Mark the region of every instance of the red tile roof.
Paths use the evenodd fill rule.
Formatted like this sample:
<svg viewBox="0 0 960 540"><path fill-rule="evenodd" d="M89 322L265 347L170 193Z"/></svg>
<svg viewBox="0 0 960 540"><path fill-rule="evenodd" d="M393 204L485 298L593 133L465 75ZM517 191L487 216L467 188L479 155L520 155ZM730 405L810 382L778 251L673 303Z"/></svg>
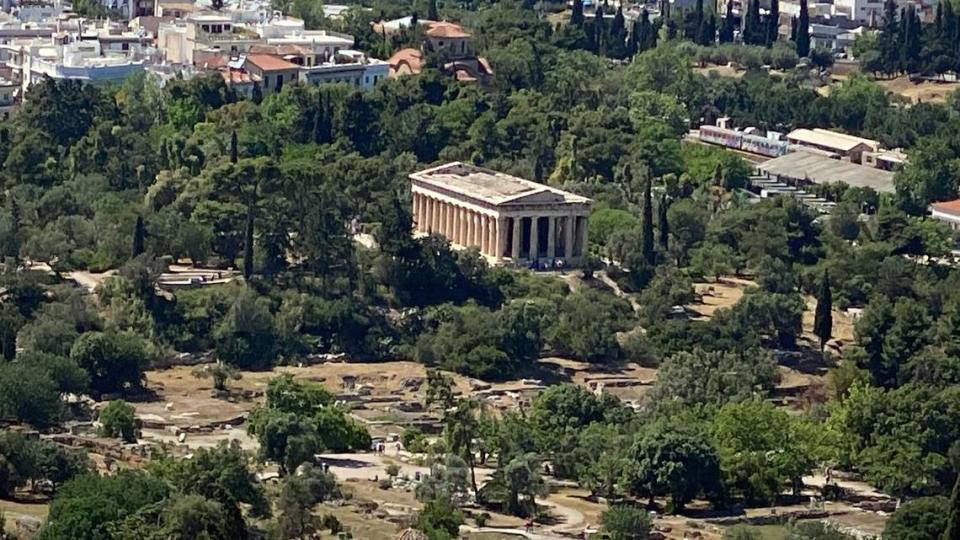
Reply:
<svg viewBox="0 0 960 540"><path fill-rule="evenodd" d="M298 69L300 66L278 57L266 54L248 54L245 59L264 71L276 71Z"/></svg>
<svg viewBox="0 0 960 540"><path fill-rule="evenodd" d="M462 27L456 24L447 22L439 22L431 24L426 33L427 36L437 38L469 38L470 34L464 31Z"/></svg>
<svg viewBox="0 0 960 540"><path fill-rule="evenodd" d="M422 72L423 62L423 55L420 50L413 48L405 48L394 53L387 61L393 74L399 71L402 65L406 65L411 73L416 74Z"/></svg>
<svg viewBox="0 0 960 540"><path fill-rule="evenodd" d="M957 216L960 216L960 199L958 199L949 201L939 202L931 204L932 209L940 212Z"/></svg>

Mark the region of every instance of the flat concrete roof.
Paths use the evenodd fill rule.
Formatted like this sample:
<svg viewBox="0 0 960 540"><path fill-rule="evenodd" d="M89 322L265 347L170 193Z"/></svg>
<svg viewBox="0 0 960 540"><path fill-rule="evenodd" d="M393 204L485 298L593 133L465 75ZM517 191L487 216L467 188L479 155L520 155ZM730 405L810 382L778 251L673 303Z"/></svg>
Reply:
<svg viewBox="0 0 960 540"><path fill-rule="evenodd" d="M411 174L410 178L415 181L482 201L494 205L502 205L510 203L525 204L590 204L590 199L535 182L492 170L461 162L453 162Z"/></svg>
<svg viewBox="0 0 960 540"><path fill-rule="evenodd" d="M893 179L895 173L835 159L813 153L800 150L759 164L758 169L773 175L781 176L799 180L806 180L818 184L828 184L842 182L852 187L871 188L880 193L891 193L895 191Z"/></svg>

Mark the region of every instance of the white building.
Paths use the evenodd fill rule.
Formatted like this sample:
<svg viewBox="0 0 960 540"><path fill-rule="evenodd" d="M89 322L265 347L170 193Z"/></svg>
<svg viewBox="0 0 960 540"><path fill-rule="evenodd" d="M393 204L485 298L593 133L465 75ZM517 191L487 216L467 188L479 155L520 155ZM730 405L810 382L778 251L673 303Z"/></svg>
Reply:
<svg viewBox="0 0 960 540"><path fill-rule="evenodd" d="M122 31L120 26L108 23L99 25L78 20L73 22L78 26L74 31L57 30L50 38L34 38L14 39L0 45L0 58L9 74L9 78L20 87L21 95L25 95L28 87L46 76L56 79L74 79L92 83L121 80L129 75L143 70L145 66L158 61L158 55L149 37Z"/></svg>
<svg viewBox="0 0 960 540"><path fill-rule="evenodd" d="M260 35L242 25L236 25L229 15L209 13L191 13L184 19L161 23L158 28L157 44L164 54L167 63L188 65L197 64L212 55L221 54L235 55L247 52L251 46L260 42Z"/></svg>
<svg viewBox="0 0 960 540"><path fill-rule="evenodd" d="M882 22L884 7L884 0L835 0L833 7L833 17L842 17L862 25L877 26ZM923 22L932 22L937 2L928 0L896 0L898 11L910 5L915 7L918 15Z"/></svg>

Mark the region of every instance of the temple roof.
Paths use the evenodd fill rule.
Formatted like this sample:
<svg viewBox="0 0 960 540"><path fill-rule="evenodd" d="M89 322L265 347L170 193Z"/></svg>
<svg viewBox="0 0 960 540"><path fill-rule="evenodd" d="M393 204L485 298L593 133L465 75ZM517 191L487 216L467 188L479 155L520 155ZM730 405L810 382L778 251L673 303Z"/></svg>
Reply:
<svg viewBox="0 0 960 540"><path fill-rule="evenodd" d="M590 199L535 182L476 166L460 162L454 162L411 174L410 178L415 182L452 192L497 206L516 204L590 204Z"/></svg>

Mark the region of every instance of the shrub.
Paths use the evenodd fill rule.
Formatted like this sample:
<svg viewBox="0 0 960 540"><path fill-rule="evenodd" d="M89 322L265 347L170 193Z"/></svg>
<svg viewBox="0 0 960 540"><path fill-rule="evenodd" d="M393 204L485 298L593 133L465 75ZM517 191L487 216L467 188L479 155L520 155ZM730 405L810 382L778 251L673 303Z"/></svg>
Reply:
<svg viewBox="0 0 960 540"><path fill-rule="evenodd" d="M122 400L116 400L111 402L100 412L99 419L101 425L100 432L102 436L114 438L118 437L122 439L126 442L136 442L135 431L135 408L131 405Z"/></svg>

